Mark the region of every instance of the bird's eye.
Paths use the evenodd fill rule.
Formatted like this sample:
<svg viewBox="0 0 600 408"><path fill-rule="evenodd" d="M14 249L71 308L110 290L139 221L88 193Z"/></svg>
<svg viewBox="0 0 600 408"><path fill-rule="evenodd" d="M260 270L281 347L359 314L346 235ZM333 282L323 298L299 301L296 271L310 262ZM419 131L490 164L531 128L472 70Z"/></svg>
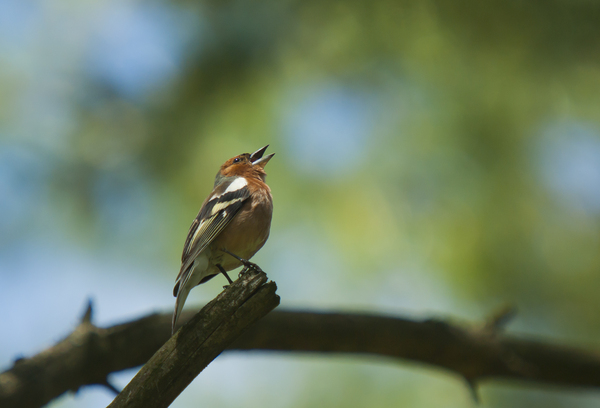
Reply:
<svg viewBox="0 0 600 408"><path fill-rule="evenodd" d="M238 157L236 157L233 161L233 163L238 163L242 160Z"/></svg>

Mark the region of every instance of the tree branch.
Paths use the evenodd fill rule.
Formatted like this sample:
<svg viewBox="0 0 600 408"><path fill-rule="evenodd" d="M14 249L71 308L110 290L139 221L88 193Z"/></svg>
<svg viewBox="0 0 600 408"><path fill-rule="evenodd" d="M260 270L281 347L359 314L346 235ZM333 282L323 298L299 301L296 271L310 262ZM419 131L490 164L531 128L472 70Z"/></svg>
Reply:
<svg viewBox="0 0 600 408"><path fill-rule="evenodd" d="M100 329L91 324L92 308L90 303L79 325L73 333L53 347L29 359L19 359L10 370L0 374L0 406L4 408L16 407L21 408L40 407L68 390L76 390L83 385L98 384L116 390L107 380L108 374L129 367L143 364L152 356L129 384L114 400L110 407L168 407L190 382L241 333L279 304L279 297L275 294L276 286L274 282L267 283L267 275L260 273L247 273L233 283L198 313L188 313L180 320L187 322L174 336L170 337L170 328L161 331L158 336L153 335L157 315L153 315L124 325L114 326L108 329Z"/></svg>
<svg viewBox="0 0 600 408"><path fill-rule="evenodd" d="M509 312L494 316L489 323L468 327L464 327L437 320L416 321L407 319L365 314L274 311L259 321L229 346L229 350L267 350L289 352L333 353L384 356L396 361L407 360L430 365L448 370L463 377L474 387L484 380L510 379L565 386L600 387L600 356L595 352L588 352L546 342L505 335L500 330ZM36 380L46 388L53 388L54 395L89 384L102 384L109 373L144 364L170 336L170 313L152 315L127 323L103 329L82 323L68 339L76 335L83 343L71 342L70 349L59 354L70 363L62 365L63 372L52 370L53 376L46 375L58 355L54 349L64 342L32 358L16 363L14 367L0 375L0 406L5 406L10 389L10 376L18 378L19 366L32 364L31 371L39 374ZM182 322L189 319L196 313L188 311L182 315ZM36 389L30 380L26 389L32 395ZM60 378L74 379L69 383ZM81 353L80 348L86 349L88 353Z"/></svg>
<svg viewBox="0 0 600 408"><path fill-rule="evenodd" d="M271 314L247 332L231 345L230 349L355 354L390 357L394 359L409 360L443 368L460 375L473 385L484 380L501 379L524 380L565 386L600 387L600 354L550 343L508 336L486 325L465 328L438 320L413 321L407 319L363 314L319 313L278 311Z"/></svg>
<svg viewBox="0 0 600 408"><path fill-rule="evenodd" d="M267 283L267 276L263 271L254 275L248 273L232 284L198 313L160 348L109 406L109 408L145 408L151 406L157 408L167 408L199 373L245 330L276 307L279 303L279 297L275 294L276 286L273 282Z"/></svg>

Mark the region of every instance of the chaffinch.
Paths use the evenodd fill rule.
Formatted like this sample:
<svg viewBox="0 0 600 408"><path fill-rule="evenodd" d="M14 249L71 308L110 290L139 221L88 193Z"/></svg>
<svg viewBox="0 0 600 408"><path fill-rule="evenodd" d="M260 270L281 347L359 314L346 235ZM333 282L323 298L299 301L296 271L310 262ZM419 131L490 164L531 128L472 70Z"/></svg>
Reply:
<svg viewBox="0 0 600 408"><path fill-rule="evenodd" d="M213 190L203 203L198 215L192 223L183 248L182 263L172 294L177 297L172 322L172 332L174 332L177 321L190 290L197 285L206 282L221 273L232 283L226 272L242 266L261 269L248 261L265 243L269 235L273 207L271 191L265 182L266 174L264 167L275 153L263 157L268 145L251 154L244 153L227 160L221 167L216 176Z"/></svg>

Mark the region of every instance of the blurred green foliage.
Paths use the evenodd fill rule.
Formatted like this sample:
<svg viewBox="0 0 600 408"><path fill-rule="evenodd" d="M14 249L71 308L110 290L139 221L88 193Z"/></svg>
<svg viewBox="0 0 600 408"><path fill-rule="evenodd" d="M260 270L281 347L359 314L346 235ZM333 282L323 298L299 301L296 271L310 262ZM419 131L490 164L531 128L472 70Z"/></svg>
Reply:
<svg viewBox="0 0 600 408"><path fill-rule="evenodd" d="M205 27L191 32L179 73L137 100L80 72L72 80L68 101L74 111L60 148L51 142L32 145L50 158L51 216L59 216L75 237L112 242L120 220L107 223L102 194L115 196L116 207L142 184L149 192L141 210L146 214L130 233L127 222L117 243L133 255L150 253L168 259L173 277L187 227L210 189L219 164L231 156L269 143L277 154L267 168L276 206L272 236L265 250L286 247L290 231L301 230L305 241L316 241L344 271L333 290L343 291L346 284L377 291L377 281L393 294L396 276L410 271L412 277L444 288L452 302L424 305L440 314L460 313L478 319L503 302L515 303L521 312L515 326L521 331L552 336L566 342L597 349L600 332L600 169L600 4L585 0L523 1L283 1L183 1L166 3ZM322 387L331 379L320 376L308 387L316 392L294 406L368 406L369 391L359 391L370 380L355 372L338 391L354 388L355 405ZM1 122L10 124L17 108L10 103L23 89L16 73L4 70L0 80ZM487 400L494 406L588 406L588 400L549 403L547 396L507 397L499 391ZM413 406L438 406L439 399L407 397ZM451 394L461 393L453 406L468 406L468 394L437 384ZM330 294L344 299L338 307L360 308L343 295ZM158 243L149 249L140 236L152 236ZM325 269L309 276L328 275Z"/></svg>

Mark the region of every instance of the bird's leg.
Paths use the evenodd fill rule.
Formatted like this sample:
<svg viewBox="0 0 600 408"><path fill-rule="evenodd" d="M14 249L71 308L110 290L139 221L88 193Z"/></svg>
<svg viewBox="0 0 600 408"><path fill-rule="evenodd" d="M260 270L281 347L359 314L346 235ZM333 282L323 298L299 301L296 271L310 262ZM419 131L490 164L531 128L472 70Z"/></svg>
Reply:
<svg viewBox="0 0 600 408"><path fill-rule="evenodd" d="M261 268L256 264L251 262L236 255L224 248L220 249L226 253L237 259L244 267L240 273L239 276L240 276L244 275L247 271L248 270L252 270L257 273L259 272L263 272Z"/></svg>
<svg viewBox="0 0 600 408"><path fill-rule="evenodd" d="M229 284L224 286L224 289L228 287L229 285L233 283L233 282L224 269L220 264L216 264L216 266L225 277L228 280Z"/></svg>

